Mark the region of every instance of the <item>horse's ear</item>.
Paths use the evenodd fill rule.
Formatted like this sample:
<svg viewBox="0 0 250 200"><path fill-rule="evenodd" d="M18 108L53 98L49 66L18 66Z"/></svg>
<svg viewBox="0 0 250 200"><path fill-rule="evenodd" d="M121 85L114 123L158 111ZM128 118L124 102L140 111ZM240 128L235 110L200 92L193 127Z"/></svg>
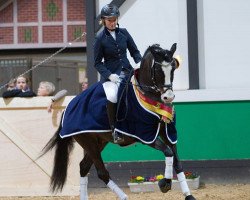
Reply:
<svg viewBox="0 0 250 200"><path fill-rule="evenodd" d="M174 43L171 48L170 50L172 53L173 55L175 52L177 47L177 43Z"/></svg>

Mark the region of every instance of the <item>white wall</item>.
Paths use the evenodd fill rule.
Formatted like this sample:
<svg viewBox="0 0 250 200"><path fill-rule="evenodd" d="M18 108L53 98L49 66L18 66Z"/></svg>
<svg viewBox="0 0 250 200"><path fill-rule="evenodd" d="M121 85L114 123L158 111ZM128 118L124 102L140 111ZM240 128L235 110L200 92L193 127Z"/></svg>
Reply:
<svg viewBox="0 0 250 200"><path fill-rule="evenodd" d="M181 55L184 61L182 66L175 72L174 89L187 89L189 84L188 79L188 70L187 47L187 38L186 31L187 33L186 18L186 0L179 0L175 1L169 0L126 0L120 9L121 16L119 20L120 27L126 27L134 39L142 55L146 51L147 47L155 43L159 44L164 48L169 49L173 43L177 43L177 47L176 56L177 54ZM130 59L131 63L134 64L133 60Z"/></svg>
<svg viewBox="0 0 250 200"><path fill-rule="evenodd" d="M199 39L199 54L200 66L200 83L202 88L209 89L218 89L225 88L223 89L236 88L250 88L250 80L249 76L250 72L250 53L249 49L250 43L250 0L237 0L239 1L231 0L199 0L198 3Z"/></svg>

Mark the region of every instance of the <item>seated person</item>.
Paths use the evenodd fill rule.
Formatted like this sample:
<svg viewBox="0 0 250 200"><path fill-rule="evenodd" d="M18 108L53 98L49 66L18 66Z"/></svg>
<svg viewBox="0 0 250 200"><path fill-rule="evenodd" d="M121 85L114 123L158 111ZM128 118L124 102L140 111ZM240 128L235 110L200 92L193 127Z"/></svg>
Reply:
<svg viewBox="0 0 250 200"><path fill-rule="evenodd" d="M21 75L17 77L16 81L16 85L14 89L5 91L2 96L3 98L20 97L33 97L37 95L31 90L30 91L29 85L29 81L28 77L24 76L25 75Z"/></svg>

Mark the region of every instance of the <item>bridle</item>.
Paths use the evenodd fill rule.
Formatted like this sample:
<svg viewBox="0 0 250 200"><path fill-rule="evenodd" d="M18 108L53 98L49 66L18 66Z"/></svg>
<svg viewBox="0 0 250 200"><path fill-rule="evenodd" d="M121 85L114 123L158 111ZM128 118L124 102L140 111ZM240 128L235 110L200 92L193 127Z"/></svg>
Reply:
<svg viewBox="0 0 250 200"><path fill-rule="evenodd" d="M171 71L171 83L166 85L166 84L159 86L157 86L156 81L155 72L155 68L157 68L153 65L157 64L163 67L175 66L175 60L173 57L170 63L165 64L155 61L155 60L154 56L152 61L151 68L151 81L152 79L153 86L147 86L147 88L149 88L155 92L160 93L162 92L161 88L162 89L164 90L162 91L172 90L173 71L175 68ZM146 86L141 86L144 87Z"/></svg>
<svg viewBox="0 0 250 200"><path fill-rule="evenodd" d="M126 97L125 100L125 104L128 109L128 101L127 96L128 90L128 86L131 85L137 86L137 88L143 92L154 92L161 94L162 92L162 87L164 91L171 90L172 90L173 73L176 67L175 64L175 60L173 57L170 63L165 64L155 61L155 58L153 57L152 63L150 68L151 78L153 85L145 85L140 83L135 79L135 83L131 83L129 78L125 83L123 82L120 83L123 84L125 84L123 91L122 90L120 98L118 101L118 109L120 106L121 98L125 92ZM169 67L170 65L174 67L171 72L171 83L167 85L157 86L156 81L155 70L155 66L153 65L159 65L163 67ZM128 110L126 110L126 111L123 118L119 119L118 120L118 115L116 112L116 120L119 121L123 121L125 118L127 114ZM134 74L136 78L136 75L132 69L129 73L129 77L131 77Z"/></svg>

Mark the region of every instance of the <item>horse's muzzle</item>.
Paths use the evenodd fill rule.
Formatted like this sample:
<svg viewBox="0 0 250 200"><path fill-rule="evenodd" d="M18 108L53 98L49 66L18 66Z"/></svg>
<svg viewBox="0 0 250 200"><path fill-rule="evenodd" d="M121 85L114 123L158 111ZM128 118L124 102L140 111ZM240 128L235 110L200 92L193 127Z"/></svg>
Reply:
<svg viewBox="0 0 250 200"><path fill-rule="evenodd" d="M172 90L168 89L170 90L168 90L165 92L161 94L161 100L165 103L170 103L174 100L175 96Z"/></svg>

